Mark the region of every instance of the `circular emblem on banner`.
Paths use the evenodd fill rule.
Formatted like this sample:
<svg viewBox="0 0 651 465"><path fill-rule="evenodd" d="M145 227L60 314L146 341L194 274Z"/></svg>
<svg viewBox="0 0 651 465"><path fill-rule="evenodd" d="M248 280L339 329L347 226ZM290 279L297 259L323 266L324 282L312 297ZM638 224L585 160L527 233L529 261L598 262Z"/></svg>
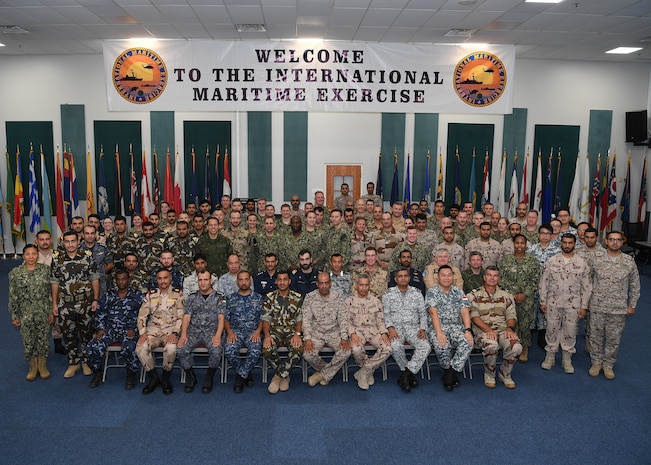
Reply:
<svg viewBox="0 0 651 465"><path fill-rule="evenodd" d="M112 81L117 92L127 101L137 104L145 104L156 100L162 93L166 87L168 78L166 65L158 54L150 49L142 48L131 48L121 53L115 60L112 71Z"/></svg>
<svg viewBox="0 0 651 465"><path fill-rule="evenodd" d="M466 103L473 106L482 107L488 106L498 100L505 90L507 79L506 70L501 60L496 56L487 52L475 52L466 56L456 65L454 73L454 85L457 95Z"/></svg>

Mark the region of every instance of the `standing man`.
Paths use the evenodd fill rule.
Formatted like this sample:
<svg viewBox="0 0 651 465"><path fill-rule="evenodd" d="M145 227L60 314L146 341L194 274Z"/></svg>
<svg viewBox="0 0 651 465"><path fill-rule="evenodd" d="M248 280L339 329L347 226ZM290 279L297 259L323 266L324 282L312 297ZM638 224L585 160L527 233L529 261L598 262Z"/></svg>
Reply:
<svg viewBox="0 0 651 465"><path fill-rule="evenodd" d="M183 295L187 296L198 291L199 291L198 280L198 274L206 270L207 268L207 262L206 257L202 254L195 254L193 261L194 271L187 277L183 281ZM218 290L218 276L211 274L212 289Z"/></svg>
<svg viewBox="0 0 651 465"><path fill-rule="evenodd" d="M445 227L442 231L442 237L443 241L438 244L437 249L445 249L449 252L451 264L461 270L466 268L464 248L460 244L456 242L455 232L453 227Z"/></svg>
<svg viewBox="0 0 651 465"><path fill-rule="evenodd" d="M340 210L334 209L330 215L331 226L325 233L323 246L324 250L324 257L329 257L336 253L340 253L344 259L345 264L350 263L351 251L351 230L344 226Z"/></svg>
<svg viewBox="0 0 651 465"><path fill-rule="evenodd" d="M139 256L141 266L146 273L151 274L156 272L156 271L161 265L159 260L161 253L164 249L164 238L155 239L154 224L148 221L143 223L142 228L142 236L137 239L134 247Z"/></svg>
<svg viewBox="0 0 651 465"><path fill-rule="evenodd" d="M466 244L465 249L466 253L465 260L468 264L470 252L477 251L481 253L484 261L484 267L493 266L497 266L502 256L502 248L500 243L491 238L492 229L491 222L483 221L479 226L479 237L471 240Z"/></svg>
<svg viewBox="0 0 651 465"><path fill-rule="evenodd" d="M228 255L233 253L233 247L230 240L220 233L220 224L217 218L212 217L208 219L208 229L207 234L202 235L198 241L195 249L196 253L200 253L207 257L208 266L208 270L212 273L220 276L227 271L226 263Z"/></svg>
<svg viewBox="0 0 651 465"><path fill-rule="evenodd" d="M250 274L246 271L239 271L237 279L239 291L227 297L227 302L225 318L225 328L227 335L227 341L225 347L225 355L235 372L234 392L242 393L245 383L247 387L253 386L254 382L251 372L261 353L262 344L260 335L262 328L261 316L262 312L262 296L252 291ZM240 351L243 347L247 348L246 356L244 360L240 357Z"/></svg>
<svg viewBox="0 0 651 465"><path fill-rule="evenodd" d="M184 277L179 270L175 266L173 253L169 250L163 250L159 255L160 268L151 274L149 281L149 290L155 290L158 286L157 275L161 268L168 270L172 277L171 285L173 289L183 290L183 285Z"/></svg>
<svg viewBox="0 0 651 465"><path fill-rule="evenodd" d="M170 272L162 268L156 275L158 288L147 295L139 311L138 318L138 328L140 336L136 346L136 352L142 365L150 375L148 384L143 388L142 394L151 394L159 384L162 385L163 394L172 394L173 390L170 380L171 372L176 356L176 346L181 327L183 315L183 301L180 291L171 287L172 277ZM152 355L152 349L156 348L164 345L163 356L163 370L162 379L158 376L155 366L155 361Z"/></svg>
<svg viewBox="0 0 651 465"><path fill-rule="evenodd" d="M95 332L91 340L86 347L88 363L94 374L90 382L90 387L94 388L99 386L102 380L104 369L104 357L108 346L114 343L121 343L120 355L124 358L126 369L126 378L125 389L130 390L134 389L136 385L136 374L140 369L140 364L136 355L137 326L138 314L144 298L139 291L129 287L129 275L126 269L118 269L115 274L116 289L109 290L101 299L95 317Z"/></svg>
<svg viewBox="0 0 651 465"><path fill-rule="evenodd" d="M426 288L423 276L421 272L411 267L412 260L411 251L407 250L402 250L399 256L399 260L400 268L396 271L392 271L389 277L388 288L394 287L397 285L396 278L397 271L404 268L408 271L410 278L408 285L414 287L420 291L425 298Z"/></svg>
<svg viewBox="0 0 651 465"><path fill-rule="evenodd" d="M484 360L484 385L489 388L495 388L496 364L499 348L503 350L502 363L497 377L508 389L514 389L516 385L511 376L512 370L517 358L523 350L515 331L517 319L515 307L512 296L498 287L500 276L499 268L490 265L485 270L484 277L484 285L480 288L474 290L467 296L471 304L470 313L476 342L481 347Z"/></svg>
<svg viewBox="0 0 651 465"><path fill-rule="evenodd" d="M64 374L65 379L73 377L79 369L79 364L82 364L84 375L92 375L92 370L86 363L86 354L85 349L92 336L92 327L93 315L98 306L100 289L98 268L90 252L78 250L79 241L77 232L71 230L65 232L62 237L64 251L54 251L51 269L50 280L52 291L52 313L60 318L64 344L67 350L69 365Z"/></svg>
<svg viewBox="0 0 651 465"><path fill-rule="evenodd" d="M381 197L374 192L375 188L375 186L373 182L368 182L366 186L367 192L367 194L361 197L365 200L371 200L373 201L375 206L382 207L382 201Z"/></svg>
<svg viewBox="0 0 651 465"><path fill-rule="evenodd" d="M263 296L270 292L276 290L276 281L278 270L278 259L274 253L270 252L265 255L264 260L265 270L258 273L254 278L254 289Z"/></svg>
<svg viewBox="0 0 651 465"><path fill-rule="evenodd" d="M470 260L468 264L468 268L461 273L463 281L463 289L464 293L469 294L472 290L477 289L483 285L483 277L484 273L483 264L483 258L480 252L470 252Z"/></svg>
<svg viewBox="0 0 651 465"><path fill-rule="evenodd" d="M382 297L385 321L391 343L392 356L398 365L402 373L398 380L398 384L404 391L409 392L419 384L416 377L431 351L431 347L427 339L427 314L425 310L425 302L423 296L419 290L409 285L410 279L409 269L401 268L395 272L396 287L389 288ZM408 362L405 350L405 341L414 347L414 353Z"/></svg>
<svg viewBox="0 0 651 465"><path fill-rule="evenodd" d="M165 247L172 252L176 264L180 273L185 277L191 274L193 270L193 265L192 260L195 253L195 249L198 237L190 235L190 231L189 224L184 221L176 221L176 235L168 237L166 241Z"/></svg>
<svg viewBox="0 0 651 465"><path fill-rule="evenodd" d="M308 378L308 385L313 388L316 384L327 385L348 359L351 352L348 336L348 323L346 311L343 305L344 300L340 293L331 289L331 280L328 272L322 272L318 274L317 290L310 293L304 299L302 310L302 320L304 335L304 359L317 371ZM319 354L325 344L335 352L327 364Z"/></svg>
<svg viewBox="0 0 651 465"><path fill-rule="evenodd" d="M263 304L262 327L264 336L262 353L275 373L268 387L268 391L272 394L289 389L291 369L299 363L303 353L301 308L304 298L297 292L290 290L290 277L288 272L284 270L277 273L276 281L277 290L270 292L266 297ZM286 347L288 351L286 358L282 362L278 351L279 347Z"/></svg>
<svg viewBox="0 0 651 465"><path fill-rule="evenodd" d="M541 367L548 370L554 366L556 354L560 345L562 352L562 365L565 372L569 374L574 373L571 358L576 351L575 347L578 322L579 318L584 318L588 307L592 290L591 273L590 267L586 261L575 253L576 237L570 233L564 233L561 239L561 253L550 258L545 265L540 282L540 308L545 314L547 322L546 341L546 357Z"/></svg>
<svg viewBox="0 0 651 465"><path fill-rule="evenodd" d="M633 315L640 295L640 282L638 270L632 257L621 252L621 248L623 241L623 233L616 231L612 231L607 234L607 249L605 254L595 255L593 263L593 290L590 302L590 355L592 363L589 373L592 377L597 377L603 367L605 378L611 380L615 378L614 367L621 338L627 317Z"/></svg>
<svg viewBox="0 0 651 465"><path fill-rule="evenodd" d="M344 265L342 255L336 253L331 256L329 263L330 263L330 270L329 274L331 278L332 289L340 293L344 297L349 297L352 292L352 275L349 273L342 270Z"/></svg>
<svg viewBox="0 0 651 465"><path fill-rule="evenodd" d="M380 266L377 259L377 252L375 248L370 247L365 250L365 265L353 271L352 275L353 279L353 286L355 289L356 281L361 275L365 275L370 281L370 293L379 299L386 290L388 285L388 273L383 269Z"/></svg>
<svg viewBox="0 0 651 465"><path fill-rule="evenodd" d="M385 324L382 302L376 297L370 294L370 277L364 273L357 277L356 286L357 294L350 297L346 300L344 305L348 314L348 328L353 355L360 368L354 375L360 389L367 390L370 385L374 384L373 373L391 354L391 344ZM375 347L375 354L369 358L365 347L367 342Z"/></svg>
<svg viewBox="0 0 651 465"><path fill-rule="evenodd" d="M197 273L199 291L186 297L180 335L177 345L177 353L180 365L186 371L186 379L184 389L186 393L192 392L196 384L196 376L192 367L192 351L200 345L204 345L208 351L208 367L202 387L202 393L206 394L212 391L214 375L221 362L222 338L224 323L225 299L223 294L214 290L212 286L212 275L205 270Z"/></svg>
<svg viewBox="0 0 651 465"><path fill-rule="evenodd" d="M402 242L394 249L389 266L389 271L396 270L399 266L398 261L399 255L402 250L410 250L412 254L412 266L419 271L423 272L431 260L431 251L424 243L418 242L418 229L414 226L410 226L406 231L405 241Z"/></svg>
<svg viewBox="0 0 651 465"><path fill-rule="evenodd" d="M114 265L118 268L124 267L124 260L127 253L136 250L133 239L127 232L127 225L125 216L117 215L114 221L115 232L107 237L106 242L106 246L110 249L113 254Z"/></svg>
<svg viewBox="0 0 651 465"><path fill-rule="evenodd" d="M334 209L338 209L342 211L346 210L346 203L351 200L354 204L354 199L349 193L349 185L346 183L342 183L340 187L340 191L341 195L337 196L334 200Z"/></svg>
<svg viewBox="0 0 651 465"><path fill-rule="evenodd" d="M383 270L388 270L392 255L395 249L404 238L403 234L398 232L393 226L391 213L385 212L381 214L382 229L374 233L373 240L377 249L378 264Z"/></svg>
<svg viewBox="0 0 651 465"><path fill-rule="evenodd" d="M52 244L52 237L50 232L46 230L40 230L36 236L36 243L38 251L38 258L37 263L45 264L48 268L51 267L53 255ZM66 355L66 350L63 344L60 322L60 317L55 317L51 330L54 344L54 352L59 354Z"/></svg>

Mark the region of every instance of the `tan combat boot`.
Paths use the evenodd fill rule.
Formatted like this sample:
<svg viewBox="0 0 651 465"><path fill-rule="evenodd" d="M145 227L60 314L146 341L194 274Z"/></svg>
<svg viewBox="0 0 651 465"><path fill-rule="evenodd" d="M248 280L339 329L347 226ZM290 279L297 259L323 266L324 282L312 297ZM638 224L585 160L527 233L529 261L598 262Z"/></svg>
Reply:
<svg viewBox="0 0 651 465"><path fill-rule="evenodd" d="M47 357L43 356L41 356L37 358L37 366L38 372L41 378L44 379L48 379L51 375L46 365Z"/></svg>
<svg viewBox="0 0 651 465"><path fill-rule="evenodd" d="M528 361L528 346L525 346L523 345L521 353L518 359L520 362L525 363Z"/></svg>
<svg viewBox="0 0 651 465"><path fill-rule="evenodd" d="M31 381L35 380L37 376L38 371L37 370L37 359L35 358L30 358L29 361L29 370L27 375L26 376L26 380Z"/></svg>
<svg viewBox="0 0 651 465"><path fill-rule="evenodd" d="M569 374L573 374L574 372L574 366L573 368L571 357L572 359L572 354L566 351L562 351L562 366L565 373Z"/></svg>
<svg viewBox="0 0 651 465"><path fill-rule="evenodd" d="M546 370L550 370L555 364L555 353L550 352L546 352L546 356L544 361L542 362L541 367Z"/></svg>

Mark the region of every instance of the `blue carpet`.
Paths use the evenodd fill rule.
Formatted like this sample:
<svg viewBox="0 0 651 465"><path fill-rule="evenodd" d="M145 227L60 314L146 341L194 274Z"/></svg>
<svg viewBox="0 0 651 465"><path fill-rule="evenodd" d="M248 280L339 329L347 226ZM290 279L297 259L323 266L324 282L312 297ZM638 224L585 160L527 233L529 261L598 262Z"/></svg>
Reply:
<svg viewBox="0 0 651 465"><path fill-rule="evenodd" d="M593 379L587 373L590 363L580 335L574 375L564 375L559 362L550 372L539 368L545 353L536 347L531 349L529 364L516 364L513 375L518 387L510 391L499 385L493 390L484 388L481 366L474 366L474 380L462 380L462 386L451 394L442 390L439 367L432 367L432 381L422 380L420 387L407 394L401 391L395 381L398 375L395 366L389 368L389 381L382 382L377 372L377 382L367 393L358 389L354 380L344 384L339 375L326 387L310 387L301 382L299 369L293 372L290 392L269 395L257 369L255 386L238 395L232 392L232 373L228 384L218 384L210 395L184 393L175 369L173 377L175 393L164 397L160 390L148 396L124 389L124 370L109 369L106 382L97 389L87 388L89 377L62 378L67 364L64 356L52 354L49 359L51 380L24 381L27 368L18 331L11 325L5 298L0 305L0 338L4 355L0 360L1 464L113 464L129 463L318 464L569 464L651 464L651 365L648 347L651 318L649 301L651 278L642 275L643 294L635 316L628 320L615 370L617 380ZM7 296L7 271L18 262L0 261L0 293ZM199 380L203 379L203 370L198 370Z"/></svg>

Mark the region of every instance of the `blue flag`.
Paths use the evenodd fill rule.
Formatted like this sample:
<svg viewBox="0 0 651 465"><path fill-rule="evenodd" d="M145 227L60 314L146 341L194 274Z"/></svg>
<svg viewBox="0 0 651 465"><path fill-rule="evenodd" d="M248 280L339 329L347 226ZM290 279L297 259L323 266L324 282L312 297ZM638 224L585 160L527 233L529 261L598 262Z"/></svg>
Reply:
<svg viewBox="0 0 651 465"><path fill-rule="evenodd" d="M630 188L630 155L627 162L627 169L625 181L624 190L621 200L620 204L620 208L622 211L621 215L621 219L622 223L630 223L630 201L631 197Z"/></svg>
<svg viewBox="0 0 651 465"><path fill-rule="evenodd" d="M35 158L33 149L30 149L29 160L29 186L28 184L29 192L29 229L32 234L36 234L41 228L41 221L38 189L35 168Z"/></svg>
<svg viewBox="0 0 651 465"><path fill-rule="evenodd" d="M476 162L475 164L476 158L475 153L473 148L472 162L470 178L469 194L469 198L473 205L473 211L476 211L477 201L476 178Z"/></svg>
<svg viewBox="0 0 651 465"><path fill-rule="evenodd" d="M210 185L210 157L209 148L207 145L207 150L205 156L204 179L204 191L203 198L211 202ZM199 205L197 202L197 208Z"/></svg>
<svg viewBox="0 0 651 465"><path fill-rule="evenodd" d="M42 221L42 229L52 232L52 222L51 215L52 205L49 184L49 180L46 168L45 157L41 147L40 157L41 161L42 190L43 202L43 214L41 219Z"/></svg>

